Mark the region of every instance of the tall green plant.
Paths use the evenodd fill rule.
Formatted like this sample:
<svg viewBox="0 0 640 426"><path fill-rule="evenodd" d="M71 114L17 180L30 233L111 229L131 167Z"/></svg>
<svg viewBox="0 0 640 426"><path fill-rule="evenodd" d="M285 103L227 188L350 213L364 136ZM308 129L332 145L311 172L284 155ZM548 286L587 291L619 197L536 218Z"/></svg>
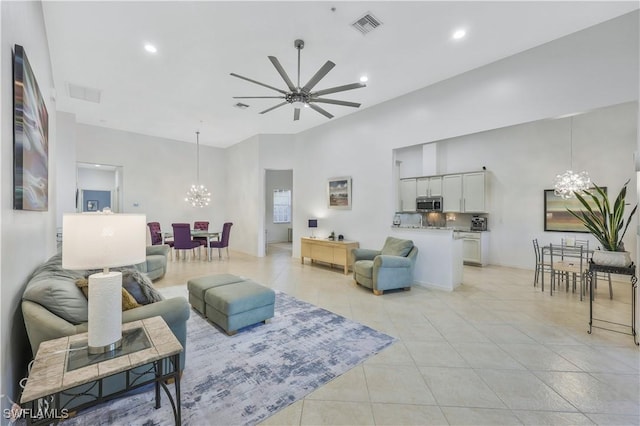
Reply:
<svg viewBox="0 0 640 426"><path fill-rule="evenodd" d="M621 189L616 199L612 209L606 194L602 188L594 184L594 189L585 192L584 196L576 192L574 194L584 207L586 211L581 210L577 212L567 209L571 214L582 222L586 227L598 240L602 245L603 249L611 251L624 251L624 247L622 241L633 216L636 212L638 205L633 208L626 221L624 220L625 202L628 180ZM587 200L588 198L595 206L595 210Z"/></svg>

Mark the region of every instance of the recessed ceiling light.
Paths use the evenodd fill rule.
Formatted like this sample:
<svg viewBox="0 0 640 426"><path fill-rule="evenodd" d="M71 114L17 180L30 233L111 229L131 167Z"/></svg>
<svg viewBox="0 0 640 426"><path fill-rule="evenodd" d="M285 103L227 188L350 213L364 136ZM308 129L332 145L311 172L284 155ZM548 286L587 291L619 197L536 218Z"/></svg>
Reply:
<svg viewBox="0 0 640 426"><path fill-rule="evenodd" d="M366 75L362 75L364 76L361 76L359 80L360 80L360 82L364 83L368 81L368 77Z"/></svg>
<svg viewBox="0 0 640 426"><path fill-rule="evenodd" d="M466 35L466 30L462 29L459 29L455 31L452 36L453 39L458 40L464 38Z"/></svg>
<svg viewBox="0 0 640 426"><path fill-rule="evenodd" d="M99 164L95 164L95 167L101 167L101 165Z"/></svg>
<svg viewBox="0 0 640 426"><path fill-rule="evenodd" d="M144 46L144 48L147 52L152 53L157 53L157 47L149 43L146 43Z"/></svg>

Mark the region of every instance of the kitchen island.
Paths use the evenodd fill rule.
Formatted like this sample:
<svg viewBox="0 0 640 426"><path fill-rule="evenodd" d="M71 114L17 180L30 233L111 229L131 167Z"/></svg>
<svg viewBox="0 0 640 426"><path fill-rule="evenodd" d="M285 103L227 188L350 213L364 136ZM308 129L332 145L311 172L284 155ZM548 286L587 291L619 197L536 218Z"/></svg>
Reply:
<svg viewBox="0 0 640 426"><path fill-rule="evenodd" d="M419 250L414 272L414 281L421 286L451 291L462 284L463 260L463 244L462 239L458 239L456 234L452 228L445 228L425 227L419 228L391 227L391 235L397 238L412 240Z"/></svg>

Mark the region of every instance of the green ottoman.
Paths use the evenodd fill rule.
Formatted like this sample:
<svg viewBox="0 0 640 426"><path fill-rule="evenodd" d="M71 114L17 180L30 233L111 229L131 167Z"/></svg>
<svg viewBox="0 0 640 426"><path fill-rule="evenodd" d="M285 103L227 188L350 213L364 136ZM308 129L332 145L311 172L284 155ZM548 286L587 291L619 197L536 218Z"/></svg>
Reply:
<svg viewBox="0 0 640 426"><path fill-rule="evenodd" d="M212 288L239 282L247 280L244 278L229 274L219 274L217 275L205 276L189 280L187 284L189 295L189 302L195 310L204 316L206 316L205 304L204 300L206 291Z"/></svg>
<svg viewBox="0 0 640 426"><path fill-rule="evenodd" d="M241 328L261 322L265 322L274 316L275 292L271 289L249 280L209 288L204 295L206 315L209 320L219 326L229 335L233 335Z"/></svg>

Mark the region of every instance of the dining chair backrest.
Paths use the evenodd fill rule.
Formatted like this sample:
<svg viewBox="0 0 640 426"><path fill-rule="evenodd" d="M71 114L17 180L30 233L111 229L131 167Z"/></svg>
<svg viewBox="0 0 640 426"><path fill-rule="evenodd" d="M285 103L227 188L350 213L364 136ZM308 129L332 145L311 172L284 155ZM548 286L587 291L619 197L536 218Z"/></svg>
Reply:
<svg viewBox="0 0 640 426"><path fill-rule="evenodd" d="M193 248L193 242L191 238L190 225L189 223L173 223L172 226L173 230L174 244L174 248L179 249L189 249Z"/></svg>
<svg viewBox="0 0 640 426"><path fill-rule="evenodd" d="M147 224L150 232L151 240L151 244L154 245L158 245L162 244L162 239L161 228L159 222L150 222Z"/></svg>
<svg viewBox="0 0 640 426"><path fill-rule="evenodd" d="M231 227L234 224L230 222L226 222L225 224L224 222L221 240L221 247L228 247L230 231Z"/></svg>
<svg viewBox="0 0 640 426"><path fill-rule="evenodd" d="M194 229L197 230L201 230L208 231L209 226L209 222L207 221L195 221L194 224Z"/></svg>
<svg viewBox="0 0 640 426"><path fill-rule="evenodd" d="M550 250L549 248L551 264L553 269L570 270L581 273L583 272L583 264L585 249L583 246L574 246L556 245L550 244Z"/></svg>
<svg viewBox="0 0 640 426"><path fill-rule="evenodd" d="M581 246L584 247L585 251L589 251L589 240L583 239L566 238L562 238L561 241L561 245L569 247L577 247Z"/></svg>
<svg viewBox="0 0 640 426"><path fill-rule="evenodd" d="M534 238L533 241L534 252L536 260L536 263L540 263L542 260L541 252L540 249L539 245L538 240Z"/></svg>

